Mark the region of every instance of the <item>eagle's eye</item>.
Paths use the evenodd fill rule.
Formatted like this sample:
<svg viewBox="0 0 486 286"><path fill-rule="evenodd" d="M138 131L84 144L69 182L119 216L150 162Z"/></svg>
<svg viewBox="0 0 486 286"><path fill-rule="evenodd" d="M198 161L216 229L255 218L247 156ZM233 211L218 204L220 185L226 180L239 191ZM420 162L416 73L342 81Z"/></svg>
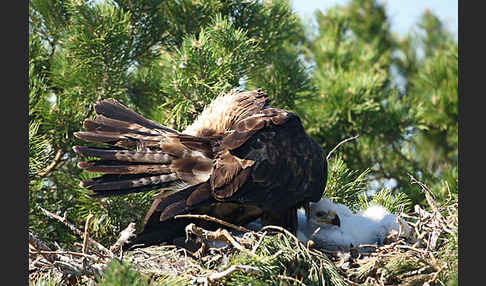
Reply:
<svg viewBox="0 0 486 286"><path fill-rule="evenodd" d="M321 211L317 211L319 212L316 212L316 216L321 217L325 216L326 214L326 212Z"/></svg>

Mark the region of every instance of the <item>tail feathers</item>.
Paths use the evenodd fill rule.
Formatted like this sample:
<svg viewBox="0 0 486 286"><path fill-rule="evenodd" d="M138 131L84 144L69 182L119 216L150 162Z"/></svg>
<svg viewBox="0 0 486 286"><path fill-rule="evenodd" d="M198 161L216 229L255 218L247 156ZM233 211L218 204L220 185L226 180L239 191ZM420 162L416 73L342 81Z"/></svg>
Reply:
<svg viewBox="0 0 486 286"><path fill-rule="evenodd" d="M147 136L131 133L110 132L104 131L98 131L96 132L78 132L74 133L74 136L79 139L90 142L105 143L110 144L115 146L132 147L136 147L141 145L146 146L157 146L163 138L162 136L155 137Z"/></svg>
<svg viewBox="0 0 486 286"><path fill-rule="evenodd" d="M109 99L100 102L95 105L95 109L98 114L93 120L89 119L85 120L83 124L86 130L85 132L78 132L73 135L84 141L106 143L117 146L129 147L146 146L157 146L169 134L174 135L181 134L177 131L156 123L125 107L113 99Z"/></svg>
<svg viewBox="0 0 486 286"><path fill-rule="evenodd" d="M106 149L97 147L75 146L73 148L74 151L82 156L87 157L95 157L106 160L112 160L126 162L148 163L152 163L163 164L169 163L175 158L168 154L163 151L153 150L149 150L147 149L138 151L119 149Z"/></svg>
<svg viewBox="0 0 486 286"><path fill-rule="evenodd" d="M88 131L103 131L114 132L118 131L127 132L131 132L142 135L151 136L159 136L165 132L152 128L147 128L139 124L108 118L102 115L99 115L93 120L86 119L83 123L84 128Z"/></svg>
<svg viewBox="0 0 486 286"><path fill-rule="evenodd" d="M95 192L90 197L102 197L148 191L158 189L164 189L160 197L170 196L180 191L208 180L212 171L213 157L212 151L213 139L194 136L183 134L147 119L112 99L101 101L94 106L98 115L92 120L84 120L85 131L73 134L78 138L85 141L110 144L116 146L109 148L78 146L72 147L75 152L84 157L90 157L98 159L79 163L78 167L87 171L105 173L102 176L82 182L81 186Z"/></svg>
<svg viewBox="0 0 486 286"><path fill-rule="evenodd" d="M124 176L110 174L104 175L100 177L84 181L81 184L82 187L95 191L118 190L134 188L151 185L160 185L164 183L169 183L177 180L177 175L170 173L172 174L167 174L151 176L146 176L146 174L136 175L122 175Z"/></svg>
<svg viewBox="0 0 486 286"><path fill-rule="evenodd" d="M87 195L91 198L101 198L119 196L130 194L150 191L155 190L166 187L170 184L166 183L163 183L165 184L155 185L151 185L134 188L118 190L96 191L94 193Z"/></svg>
<svg viewBox="0 0 486 286"><path fill-rule="evenodd" d="M147 174L133 175L122 175L106 174L99 177L87 180L81 183L82 187L95 192L89 195L90 197L95 198L122 195L126 194L151 191L151 190L169 188L181 183L175 174L169 174L150 176L145 175Z"/></svg>
<svg viewBox="0 0 486 286"><path fill-rule="evenodd" d="M96 160L98 161L79 162L78 167L87 171L92 172L101 172L107 174L165 174L172 173L170 169L167 165L155 164L145 164L131 163L127 162L121 163L117 161L103 160Z"/></svg>
<svg viewBox="0 0 486 286"><path fill-rule="evenodd" d="M133 123L140 125L149 129L157 129L165 131L171 133L178 134L179 132L175 130L159 124L150 120L145 118L139 114L129 109L114 99L107 99L99 102L95 105L95 109L96 113L107 117L116 120L128 122Z"/></svg>

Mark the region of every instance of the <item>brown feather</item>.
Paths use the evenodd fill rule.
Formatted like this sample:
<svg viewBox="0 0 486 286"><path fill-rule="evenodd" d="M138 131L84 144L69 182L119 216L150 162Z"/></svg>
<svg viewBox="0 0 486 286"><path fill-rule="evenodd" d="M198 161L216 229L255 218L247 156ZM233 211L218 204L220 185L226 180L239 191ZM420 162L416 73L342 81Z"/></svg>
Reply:
<svg viewBox="0 0 486 286"><path fill-rule="evenodd" d="M186 204L188 207L192 207L209 200L208 199L211 197L210 187L208 183L202 183L197 189L192 192L186 200Z"/></svg>
<svg viewBox="0 0 486 286"><path fill-rule="evenodd" d="M226 150L226 151L220 153L216 159L215 162L213 173L210 180L212 190L213 189L220 188L229 183L238 175L238 173L247 168L253 166L254 162L250 160L246 160L238 158Z"/></svg>
<svg viewBox="0 0 486 286"><path fill-rule="evenodd" d="M127 162L152 163L169 163L175 158L172 156L167 154L162 151L144 150L137 151L125 150L108 150L100 148L93 147L79 146L74 146L73 149L74 151L82 156L89 157L97 157L101 159L110 160L115 160Z"/></svg>
<svg viewBox="0 0 486 286"><path fill-rule="evenodd" d="M131 146L139 144L138 142L143 141L144 146L158 146L161 140L165 138L162 136L149 136L133 133L123 133L119 131L98 131L92 132L91 130L87 132L77 132L73 135L78 138L86 141L95 142L109 143L114 145L126 146L124 144L128 144L127 146Z"/></svg>
<svg viewBox="0 0 486 286"><path fill-rule="evenodd" d="M184 213L187 212L186 204L185 200L181 200L171 204L164 209L160 216L160 221L164 221L165 220Z"/></svg>
<svg viewBox="0 0 486 286"><path fill-rule="evenodd" d="M93 172L100 172L110 174L144 174L142 173L151 174L167 174L172 172L169 167L165 165L155 164L136 164L132 165L124 164L109 164L114 161L108 161L96 160L98 161L79 162L78 167L86 171Z"/></svg>
<svg viewBox="0 0 486 286"><path fill-rule="evenodd" d="M220 188L215 188L213 192L213 193L216 199L221 200L231 197L234 193L238 191L238 190L246 181L252 169L248 168L242 170L229 182L222 187Z"/></svg>
<svg viewBox="0 0 486 286"><path fill-rule="evenodd" d="M106 116L108 118L116 119L116 120L129 122L136 123L144 127L151 129L159 129L168 132L177 134L177 131L167 127L154 122L146 118L124 106L114 99L107 99L99 102L95 105L95 110L98 114Z"/></svg>
<svg viewBox="0 0 486 286"><path fill-rule="evenodd" d="M174 174L162 174L164 175L151 176L147 177L124 179L126 180L101 181L97 178L84 181L81 184L81 186L90 190L97 191L119 190L124 189L135 188L148 185L158 185L163 183L172 182L178 179Z"/></svg>
<svg viewBox="0 0 486 286"><path fill-rule="evenodd" d="M102 115L97 115L94 120L84 120L83 125L87 131L114 131L130 133L136 133L141 135L150 136L160 136L166 133L157 129L151 129L147 128L135 123L126 122L114 119L108 118Z"/></svg>

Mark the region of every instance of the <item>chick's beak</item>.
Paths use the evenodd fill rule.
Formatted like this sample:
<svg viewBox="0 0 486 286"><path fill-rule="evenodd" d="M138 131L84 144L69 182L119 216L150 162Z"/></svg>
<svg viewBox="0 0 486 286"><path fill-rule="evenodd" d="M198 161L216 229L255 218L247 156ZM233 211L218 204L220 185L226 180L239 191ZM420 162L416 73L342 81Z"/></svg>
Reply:
<svg viewBox="0 0 486 286"><path fill-rule="evenodd" d="M331 222L333 222L331 223L337 226L340 227L340 220L338 215L336 213L335 215Z"/></svg>
<svg viewBox="0 0 486 286"><path fill-rule="evenodd" d="M325 219L320 219L317 221L321 222L338 226L339 228L340 226L340 221L339 217L336 213L332 212L329 215L329 217Z"/></svg>

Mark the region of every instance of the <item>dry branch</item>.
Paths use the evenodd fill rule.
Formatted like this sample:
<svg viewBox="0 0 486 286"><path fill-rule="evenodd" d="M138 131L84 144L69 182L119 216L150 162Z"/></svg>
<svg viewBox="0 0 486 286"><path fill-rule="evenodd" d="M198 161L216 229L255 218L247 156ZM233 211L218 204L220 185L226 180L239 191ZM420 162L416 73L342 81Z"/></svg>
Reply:
<svg viewBox="0 0 486 286"><path fill-rule="evenodd" d="M51 163L42 171L37 174L41 177L43 177L47 175L58 165L61 160L63 155L64 155L64 151L61 149L59 149L56 153L56 154Z"/></svg>
<svg viewBox="0 0 486 286"><path fill-rule="evenodd" d="M135 236L135 232L136 230L135 225L137 225L133 222L132 222L121 232L118 239L115 243L115 244L110 247L110 251L114 253L122 249L123 245L129 242L130 239Z"/></svg>
<svg viewBox="0 0 486 286"><path fill-rule="evenodd" d="M360 136L358 135L351 137L344 140L338 143L328 154L326 158L328 161L329 159L331 154L336 150L343 144L347 142L358 138Z"/></svg>
<svg viewBox="0 0 486 286"><path fill-rule="evenodd" d="M236 238L231 235L226 229L219 229L215 231L209 231L204 229L197 226L193 223L190 223L185 229L187 238L191 234L193 234L204 239L208 241L221 241L230 244L235 248L251 256L255 256L255 254L245 248L238 242Z"/></svg>
<svg viewBox="0 0 486 286"><path fill-rule="evenodd" d="M223 221L223 220L207 215L187 214L183 215L177 215L174 217L175 219L184 218L195 218L213 222L229 227L241 232L247 232L251 231L242 226L235 225L231 223Z"/></svg>
<svg viewBox="0 0 486 286"><path fill-rule="evenodd" d="M213 282L219 280L220 280L225 277L236 271L253 274L262 274L262 271L254 267L249 266L245 265L232 265L227 269L221 272L218 272L210 274L207 278L209 282Z"/></svg>
<svg viewBox="0 0 486 286"><path fill-rule="evenodd" d="M61 217L40 207L39 207L46 215L60 221L61 222L68 227L73 231L79 235L79 236L84 237L84 232L75 227L74 225L67 221L66 217ZM93 239L88 237L87 239L88 241L106 254L112 257L116 256L108 249Z"/></svg>
<svg viewBox="0 0 486 286"><path fill-rule="evenodd" d="M85 224L85 228L83 238L83 242L82 253L85 254L86 254L88 238L89 228L90 223L94 216L91 214L89 214L86 220Z"/></svg>
<svg viewBox="0 0 486 286"><path fill-rule="evenodd" d="M51 251L49 247L42 241L29 231L29 244L37 251L47 251L47 252ZM52 263L56 260L57 260L57 256L53 254L56 254L54 253L41 253L42 256L48 261Z"/></svg>

